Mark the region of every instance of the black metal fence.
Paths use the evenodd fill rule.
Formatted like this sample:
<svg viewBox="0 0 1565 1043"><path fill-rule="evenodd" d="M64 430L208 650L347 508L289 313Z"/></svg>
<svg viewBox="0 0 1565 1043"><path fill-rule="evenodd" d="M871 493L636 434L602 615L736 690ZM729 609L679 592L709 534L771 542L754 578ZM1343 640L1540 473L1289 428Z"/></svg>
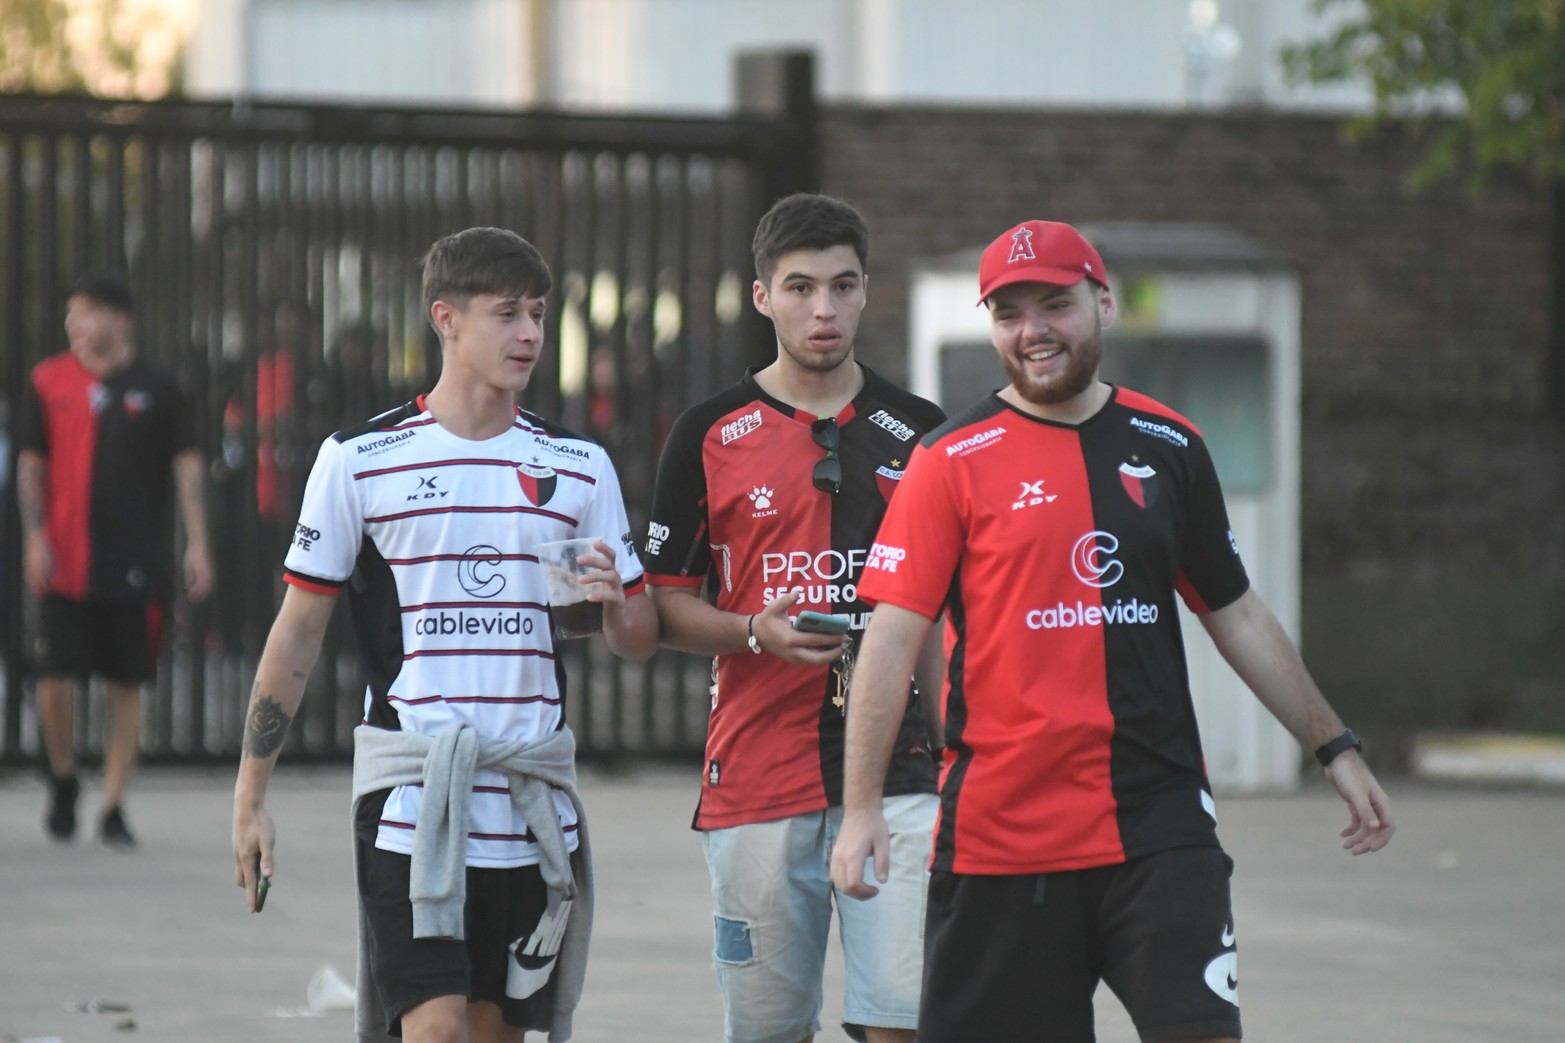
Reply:
<svg viewBox="0 0 1565 1043"><path fill-rule="evenodd" d="M63 346L63 293L81 272L106 266L127 272L138 299L137 350L179 373L200 415L218 585L206 603L176 603L174 633L143 723L143 750L150 760L234 758L256 662L280 596L279 570L302 487L320 439L433 386L440 352L420 310L418 259L434 238L478 223L511 228L538 245L554 271L550 342L523 404L601 439L617 462L636 532L644 531L658 448L677 411L733 379L771 344L749 306L749 233L772 195L808 180L808 121L800 118L666 119L283 106L116 102L0 96L0 366L5 406L15 418L30 366ZM619 663L601 646L577 642L571 650L569 713L585 755L686 755L701 749L709 697L707 663L664 652L646 666ZM0 762L27 759L37 750L26 655L31 607L23 589L14 493L7 488L0 580L4 633ZM290 739L290 757L346 756L362 706L363 684L341 619L336 620ZM93 757L103 728L101 699L91 694L78 718L80 749Z"/></svg>

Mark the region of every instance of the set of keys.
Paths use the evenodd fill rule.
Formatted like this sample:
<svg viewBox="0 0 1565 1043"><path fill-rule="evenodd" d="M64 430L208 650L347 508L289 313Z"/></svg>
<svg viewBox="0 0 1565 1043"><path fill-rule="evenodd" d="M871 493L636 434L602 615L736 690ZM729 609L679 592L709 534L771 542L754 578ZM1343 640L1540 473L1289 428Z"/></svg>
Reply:
<svg viewBox="0 0 1565 1043"><path fill-rule="evenodd" d="M855 664L853 644L849 643L844 647L841 657L833 667L835 682L835 692L832 697L831 702L845 717L845 709L852 680L852 676Z"/></svg>

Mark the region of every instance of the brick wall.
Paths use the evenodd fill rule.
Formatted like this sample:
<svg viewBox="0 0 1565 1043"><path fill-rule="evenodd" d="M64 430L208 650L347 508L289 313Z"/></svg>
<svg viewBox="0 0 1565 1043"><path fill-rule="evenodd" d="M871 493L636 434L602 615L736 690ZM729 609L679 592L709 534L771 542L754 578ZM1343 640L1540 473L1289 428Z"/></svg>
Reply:
<svg viewBox="0 0 1565 1043"><path fill-rule="evenodd" d="M1552 214L1546 190L1518 178L1499 177L1477 198L1455 183L1413 193L1404 183L1418 149L1398 133L1347 144L1335 119L1262 113L1208 115L830 107L822 113L823 188L860 206L872 229L871 301L859 334L863 358L891 376L906 377L907 271L917 259L981 246L1018 220L1206 222L1230 227L1278 248L1297 262L1302 284L1302 486L1304 641L1313 670L1354 720L1374 719L1387 731L1474 724L1565 725L1565 660L1553 636L1565 632L1565 435L1546 400Z"/></svg>

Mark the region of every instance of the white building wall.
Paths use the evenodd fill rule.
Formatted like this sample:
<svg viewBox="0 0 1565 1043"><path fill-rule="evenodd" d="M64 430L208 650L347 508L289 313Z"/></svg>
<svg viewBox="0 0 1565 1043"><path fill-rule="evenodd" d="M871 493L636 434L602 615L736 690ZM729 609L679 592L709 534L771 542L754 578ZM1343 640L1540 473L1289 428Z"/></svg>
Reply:
<svg viewBox="0 0 1565 1043"><path fill-rule="evenodd" d="M190 92L197 96L243 94L257 98L443 105L516 106L531 97L528 4L515 0L206 0L188 67Z"/></svg>
<svg viewBox="0 0 1565 1043"><path fill-rule="evenodd" d="M1282 44L1324 30L1309 0L202 0L201 22L188 54L187 76L192 94L522 106L538 101L569 108L719 112L732 106L733 55L742 50L800 48L816 53L819 94L827 101L1136 108L1258 104L1281 108L1362 108L1370 97L1361 87L1301 88L1287 84L1276 52ZM1204 61L1210 38L1191 35L1191 6L1217 3L1216 20L1237 33L1238 50L1222 60Z"/></svg>

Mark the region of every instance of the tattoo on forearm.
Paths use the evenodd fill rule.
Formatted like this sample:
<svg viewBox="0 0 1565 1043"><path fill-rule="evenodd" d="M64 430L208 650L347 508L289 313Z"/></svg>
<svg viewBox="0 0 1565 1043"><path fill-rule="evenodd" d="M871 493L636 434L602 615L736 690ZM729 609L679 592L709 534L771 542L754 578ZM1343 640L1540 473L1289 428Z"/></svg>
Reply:
<svg viewBox="0 0 1565 1043"><path fill-rule="evenodd" d="M253 701L246 724L243 742L244 751L252 757L265 758L280 750L292 719L273 697L258 694Z"/></svg>

